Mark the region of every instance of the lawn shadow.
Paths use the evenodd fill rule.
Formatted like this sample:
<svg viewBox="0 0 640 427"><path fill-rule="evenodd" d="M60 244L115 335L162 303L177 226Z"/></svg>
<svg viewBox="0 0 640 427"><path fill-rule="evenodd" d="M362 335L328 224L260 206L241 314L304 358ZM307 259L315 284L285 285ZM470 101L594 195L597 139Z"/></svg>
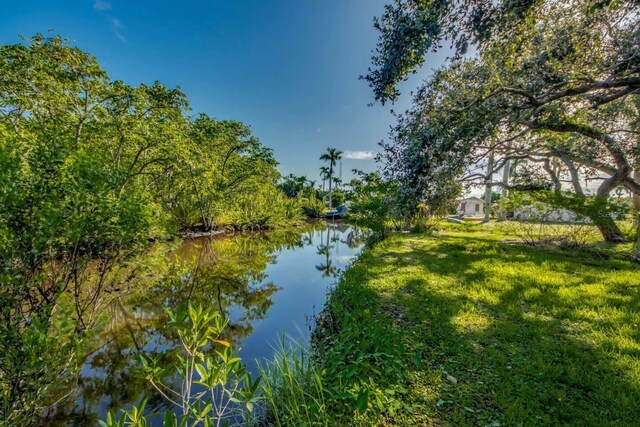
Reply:
<svg viewBox="0 0 640 427"><path fill-rule="evenodd" d="M391 320L389 327L402 331L410 387L425 395L431 408L426 407L436 424L469 425L486 425L492 422L531 425L636 425L640 417L639 357L640 339L637 327L640 310L640 269L632 263L577 259L569 253L519 245L507 245L475 237L441 239L409 238L409 250L386 249L368 280L368 284L380 281L390 268L397 279L392 291L378 292L380 309ZM610 279L615 277L630 277L631 282ZM415 367L416 355L421 362Z"/></svg>

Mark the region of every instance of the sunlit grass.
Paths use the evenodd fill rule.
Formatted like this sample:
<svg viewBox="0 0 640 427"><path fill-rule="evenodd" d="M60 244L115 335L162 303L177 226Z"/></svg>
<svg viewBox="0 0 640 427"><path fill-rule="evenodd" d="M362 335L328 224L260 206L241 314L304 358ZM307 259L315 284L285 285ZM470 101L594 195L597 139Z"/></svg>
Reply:
<svg viewBox="0 0 640 427"><path fill-rule="evenodd" d="M535 247L515 243L498 227L477 225L458 227L447 225L445 230L434 237L422 235L394 235L365 252L345 276L330 299L329 308L336 320L331 345L339 347L345 344L344 330L360 330L365 337L375 323L377 333L387 333L399 340L385 345L400 346L403 375L390 378L375 375L375 387L387 391L393 411L378 408L370 403L363 419L353 418L362 424L384 422L396 425L637 425L640 415L640 267L624 258L628 245L615 246L593 242L586 248ZM334 351L319 354L327 366L349 366L360 357L357 349L355 355ZM384 350L384 344L374 341L374 347L363 350L371 354ZM370 372L384 367L373 365Z"/></svg>

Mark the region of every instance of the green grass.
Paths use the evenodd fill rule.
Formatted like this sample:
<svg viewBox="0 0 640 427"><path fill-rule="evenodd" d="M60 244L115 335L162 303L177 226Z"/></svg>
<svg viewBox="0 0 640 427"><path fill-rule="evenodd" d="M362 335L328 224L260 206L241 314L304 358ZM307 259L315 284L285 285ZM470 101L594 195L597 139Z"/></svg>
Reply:
<svg viewBox="0 0 640 427"><path fill-rule="evenodd" d="M273 359L259 365L259 369L262 381L262 393L263 397L260 414L256 421L256 425L288 426L292 425L319 426L331 426L332 424L326 415L328 415L321 375L313 361L302 343L286 341L285 337L281 337L277 344L275 355Z"/></svg>
<svg viewBox="0 0 640 427"><path fill-rule="evenodd" d="M505 238L497 227L449 227L437 237L406 234L392 236L362 254L331 295L324 318L316 335L317 349L325 389L333 403L327 403L331 416L338 424L391 425L639 425L640 416L640 266L621 258L614 247L599 246L578 250L537 247L502 242Z"/></svg>

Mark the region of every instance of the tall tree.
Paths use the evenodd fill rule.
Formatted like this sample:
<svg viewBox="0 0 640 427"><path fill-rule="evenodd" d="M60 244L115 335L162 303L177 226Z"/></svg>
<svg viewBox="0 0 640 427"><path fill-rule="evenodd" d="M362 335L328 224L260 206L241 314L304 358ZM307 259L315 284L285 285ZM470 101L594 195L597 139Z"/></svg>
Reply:
<svg viewBox="0 0 640 427"><path fill-rule="evenodd" d="M320 169L320 175L322 178L322 183L323 181L322 188L323 193L325 190L325 183L326 181L329 177L329 168L325 166L321 166Z"/></svg>
<svg viewBox="0 0 640 427"><path fill-rule="evenodd" d="M464 2L468 9L450 8L447 1L396 1L375 24L382 34L373 64L378 67L366 76L381 102L397 99L396 84L424 62L426 54L437 49L443 37L456 41L456 57L416 92L413 108L400 118L391 143L384 146L388 171L404 179L404 192L416 199L432 199L444 194L450 181L482 184L487 182L487 175L478 172L478 165L485 163L490 152L496 154L495 173L509 161L519 161L521 176L510 185L499 181L490 184L545 194L546 199L587 216L595 223L607 240L618 241L623 237L612 218L612 195L621 187L638 194L640 185L630 174L638 156L633 139L635 134L632 124L638 120L638 108L632 101L640 92L640 30L638 24L640 6L634 1L607 2L595 1L487 1ZM594 195L586 195L579 185L581 175L601 181ZM461 57L469 41L479 49L474 59Z"/></svg>
<svg viewBox="0 0 640 427"><path fill-rule="evenodd" d="M68 381L77 365L78 347L105 312L104 307L112 300L103 291L119 288L117 280L127 280L113 271L152 238L165 237L181 228L232 225L237 228L269 227L284 219L296 219L300 208L286 199L276 186L279 176L272 153L252 135L249 127L239 122L214 120L203 115L192 118L186 97L179 89L171 89L158 82L133 87L110 79L94 56L73 46L60 36L48 37L39 34L19 44L0 46L0 397L0 419L11 425L33 425L29 418L40 413L56 382ZM54 317L65 318L66 322L53 321Z"/></svg>
<svg viewBox="0 0 640 427"><path fill-rule="evenodd" d="M342 158L342 151L337 150L339 149L329 147L324 154L320 155L320 160L324 161L329 162L329 174L328 178L329 184L329 209L332 209L332 186L334 167L338 161Z"/></svg>
<svg viewBox="0 0 640 427"><path fill-rule="evenodd" d="M484 217L483 222L488 222L490 218L492 206L492 192L493 176L495 159L493 151L488 155L487 166L487 172L485 178L484 210Z"/></svg>

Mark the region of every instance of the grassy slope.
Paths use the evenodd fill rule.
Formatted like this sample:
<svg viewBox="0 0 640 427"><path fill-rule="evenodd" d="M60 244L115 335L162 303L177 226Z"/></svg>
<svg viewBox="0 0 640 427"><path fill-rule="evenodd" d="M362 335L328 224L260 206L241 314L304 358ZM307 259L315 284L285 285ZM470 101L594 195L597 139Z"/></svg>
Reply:
<svg viewBox="0 0 640 427"><path fill-rule="evenodd" d="M618 259L605 260L585 252L575 252L500 243L503 236L486 231L466 232L451 230L440 236L396 235L365 252L350 270L332 295L329 307L335 319L334 334L321 352L327 366L345 367L364 360L371 364L358 372L369 372L377 389L388 399L388 405L376 406L371 398L364 417L356 416L361 424L369 424L376 420L391 425L558 425L639 425L640 415L640 266ZM385 352L402 361L402 375L388 375L383 372L391 360L372 357L374 353ZM396 408L391 415L381 407ZM374 334L384 336L378 340L369 338ZM351 345L366 340L366 345Z"/></svg>

